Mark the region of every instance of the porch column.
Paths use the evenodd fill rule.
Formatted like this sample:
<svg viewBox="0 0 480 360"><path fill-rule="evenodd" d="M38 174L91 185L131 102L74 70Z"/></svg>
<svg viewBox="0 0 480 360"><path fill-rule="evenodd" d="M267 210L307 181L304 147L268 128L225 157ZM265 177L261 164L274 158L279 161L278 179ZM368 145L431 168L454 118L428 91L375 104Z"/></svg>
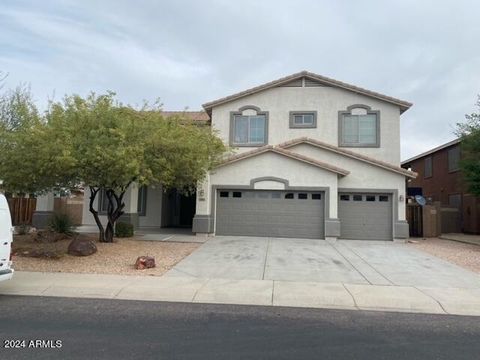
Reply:
<svg viewBox="0 0 480 360"><path fill-rule="evenodd" d="M36 208L33 214L32 219L32 226L38 229L46 228L50 219L54 212L54 195L53 191L48 193L37 197Z"/></svg>
<svg viewBox="0 0 480 360"><path fill-rule="evenodd" d="M213 218L211 214L212 196L216 196L211 193L211 189L209 175L208 173L205 180L197 185L196 204L196 212L193 221L192 228L192 232L198 234L206 234L213 233L213 227L214 223Z"/></svg>
<svg viewBox="0 0 480 360"><path fill-rule="evenodd" d="M331 184L328 195L325 200L327 201L326 208L327 212L325 218L325 240L331 242L335 242L340 235L340 221L338 218L338 183Z"/></svg>

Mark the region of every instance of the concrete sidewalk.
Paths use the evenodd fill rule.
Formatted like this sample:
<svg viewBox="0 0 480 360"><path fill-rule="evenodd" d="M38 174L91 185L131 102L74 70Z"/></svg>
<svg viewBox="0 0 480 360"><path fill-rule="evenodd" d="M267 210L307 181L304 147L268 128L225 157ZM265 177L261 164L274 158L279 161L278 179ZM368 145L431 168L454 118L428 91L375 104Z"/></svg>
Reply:
<svg viewBox="0 0 480 360"><path fill-rule="evenodd" d="M332 308L356 310L368 310L444 314L473 315L480 316L480 289L426 287L337 283L299 282L268 280L248 280L214 279L171 276L159 277L107 275L93 274L53 273L25 272L16 271L13 280L0 283L0 294L9 295L48 296L137 300L210 303L323 308Z"/></svg>
<svg viewBox="0 0 480 360"><path fill-rule="evenodd" d="M440 240L441 239L456 241L466 243L474 244L476 245L480 245L480 235L475 235L459 233L446 233L439 236Z"/></svg>

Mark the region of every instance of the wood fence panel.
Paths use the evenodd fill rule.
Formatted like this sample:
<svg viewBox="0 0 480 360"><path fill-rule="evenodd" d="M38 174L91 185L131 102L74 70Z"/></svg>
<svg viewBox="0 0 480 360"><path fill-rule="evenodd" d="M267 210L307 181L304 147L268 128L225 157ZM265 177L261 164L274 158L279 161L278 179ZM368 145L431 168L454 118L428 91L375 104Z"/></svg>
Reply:
<svg viewBox="0 0 480 360"><path fill-rule="evenodd" d="M32 217L36 207L36 198L7 198L11 214L12 220L13 225L30 224L32 223Z"/></svg>

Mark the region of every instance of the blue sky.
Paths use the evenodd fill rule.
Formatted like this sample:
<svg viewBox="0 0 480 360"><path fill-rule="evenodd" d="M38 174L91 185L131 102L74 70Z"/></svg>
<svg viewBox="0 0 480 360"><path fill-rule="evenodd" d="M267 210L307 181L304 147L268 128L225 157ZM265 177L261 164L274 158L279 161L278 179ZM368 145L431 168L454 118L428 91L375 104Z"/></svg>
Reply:
<svg viewBox="0 0 480 360"><path fill-rule="evenodd" d="M86 94L91 91L115 90L122 101L135 104L160 98L166 110L200 109L202 103L302 70L307 70L412 102L414 106L401 117L403 159L453 139L454 123L463 121L465 113L473 112L477 95L480 91L480 20L480 3L476 1L307 1L226 1L214 0L192 1L126 1L120 0L42 1L2 0L0 7L0 70L8 73L6 87L14 87L20 83L29 83L39 106L43 109L49 98L58 100L66 93Z"/></svg>

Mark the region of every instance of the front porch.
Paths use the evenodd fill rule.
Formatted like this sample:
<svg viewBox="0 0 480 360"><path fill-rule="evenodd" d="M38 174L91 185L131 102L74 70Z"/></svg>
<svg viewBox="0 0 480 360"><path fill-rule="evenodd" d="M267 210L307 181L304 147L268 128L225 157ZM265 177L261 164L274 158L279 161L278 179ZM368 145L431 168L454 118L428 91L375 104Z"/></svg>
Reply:
<svg viewBox="0 0 480 360"><path fill-rule="evenodd" d="M138 187L135 183L126 192L124 198L125 207L124 213L118 221L132 224L136 230L141 229L140 233L145 229L149 229L148 233L159 235L170 235L173 233L178 234L178 231L170 230L166 233L161 229L168 228L183 230L186 233L191 232L192 222L195 212L196 194L187 195L183 194L177 189L170 189L166 190L159 186ZM89 210L89 191L86 190L84 201L82 224L86 226L96 226L94 219ZM100 193L95 200L94 207L99 210L100 219L104 225L107 221L106 211L108 203L104 196Z"/></svg>
<svg viewBox="0 0 480 360"><path fill-rule="evenodd" d="M192 224L196 206L196 194L184 194L176 189L165 190L160 186L139 187L134 183L126 192L124 196L124 213L117 222L131 223L134 227L136 236L140 236L145 240L154 240L165 241L174 236L179 238L184 237L193 237ZM33 225L38 228L45 228L54 212L54 203L55 197L53 193L38 197L35 211L33 217ZM89 209L90 192L87 186L83 197L82 225L77 227L77 231L84 233L97 233L98 229L95 221ZM99 192L92 206L98 211L100 220L105 227L107 221L107 215L108 201L104 193Z"/></svg>

